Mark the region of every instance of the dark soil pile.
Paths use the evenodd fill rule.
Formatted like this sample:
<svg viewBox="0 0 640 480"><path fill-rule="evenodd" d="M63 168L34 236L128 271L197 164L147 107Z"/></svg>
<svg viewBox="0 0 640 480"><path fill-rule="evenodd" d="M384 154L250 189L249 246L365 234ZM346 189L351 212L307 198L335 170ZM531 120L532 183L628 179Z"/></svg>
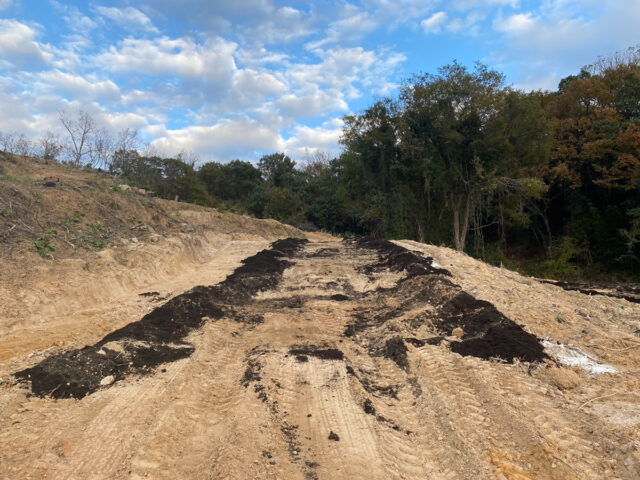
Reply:
<svg viewBox="0 0 640 480"><path fill-rule="evenodd" d="M344 360L344 355L342 351L334 348L324 348L312 345L308 345L304 346L295 346L289 349L289 354L299 357L305 357L310 356L324 360ZM300 361L307 361L305 360L299 360Z"/></svg>
<svg viewBox="0 0 640 480"><path fill-rule="evenodd" d="M357 337L371 329L381 327L388 321L402 317L407 341L415 346L438 343L460 326L463 330L462 340L450 343L451 350L463 355L469 355L484 359L498 358L511 363L516 359L529 362L538 362L547 358L539 339L502 314L489 302L477 300L447 278L451 274L443 269L433 267L431 259L419 256L399 246L384 240L363 240L350 240L353 247L376 251L380 261L362 268L367 274L388 269L394 271L406 271L406 275L395 287L374 291L371 302L375 307L362 309L354 314L354 320L346 327L345 336ZM365 342L370 350L393 360L402 368L408 368L407 349L402 337L382 338L374 336L371 340L358 339ZM434 330L434 337L422 340L415 337L415 330L426 323ZM428 305L434 308L411 319L405 318L407 312ZM401 305L397 307L378 307L389 304ZM391 297L395 302L387 301Z"/></svg>
<svg viewBox="0 0 640 480"><path fill-rule="evenodd" d="M244 260L243 265L238 268L220 284L208 287L199 286L168 301L139 320L109 334L95 345L50 356L35 366L15 373L16 378L30 383L33 394L43 397L48 395L57 398L81 398L98 390L102 379L111 375L117 381L132 373L142 374L151 372L158 365L190 356L194 348L183 340L193 330L201 327L207 317L213 320L221 318L235 306L247 304L256 293L273 288L278 284L285 269L292 264L285 258L293 256L308 241L299 239L285 239L273 243L270 248ZM114 349L108 348L110 342L116 342L120 348Z"/></svg>
<svg viewBox="0 0 640 480"><path fill-rule="evenodd" d="M640 286L633 284L616 284L594 283L583 283L546 280L541 280L541 282L554 285L562 288L565 290L573 290L588 295L600 295L623 299L633 303L640 303Z"/></svg>
<svg viewBox="0 0 640 480"><path fill-rule="evenodd" d="M379 261L375 263L363 267L363 271L368 274L383 271L387 269L395 272L406 271L407 273L406 279L421 275L440 274L450 276L451 274L445 269L433 267L433 258L420 255L412 252L387 240L368 238L363 238L349 241L359 248L369 249L377 252L379 257Z"/></svg>

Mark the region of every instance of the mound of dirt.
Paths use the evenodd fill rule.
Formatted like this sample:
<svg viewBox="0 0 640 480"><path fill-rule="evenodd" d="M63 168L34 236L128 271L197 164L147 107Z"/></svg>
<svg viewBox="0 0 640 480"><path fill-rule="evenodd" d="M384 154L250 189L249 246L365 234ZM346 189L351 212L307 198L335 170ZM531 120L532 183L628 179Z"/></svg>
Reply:
<svg viewBox="0 0 640 480"><path fill-rule="evenodd" d="M403 317L404 337L412 338L411 343L418 344L433 343L451 335L455 329L462 328L464 334L460 340L449 343L451 350L464 356L473 356L484 359L498 358L510 363L516 360L530 362L540 362L548 358L538 337L526 331L516 323L503 315L490 302L478 300L448 279L451 275L446 269L433 267L433 258L424 257L385 240L362 240L349 241L354 248L376 251L380 260L361 269L368 273L385 270L407 273L393 288L381 288L372 294L376 299L371 303L381 305L397 303L401 306L365 309L357 313L354 320L346 327L345 336L352 337L363 334L371 340L367 342L369 348L393 360L401 367L406 367L406 347L401 337L397 335L388 338L385 334L385 324ZM415 330L423 325L425 321L429 322L437 336L426 340L415 339ZM424 311L412 318L406 318L407 312L426 304L433 308L431 315L426 317Z"/></svg>
<svg viewBox="0 0 640 480"><path fill-rule="evenodd" d="M308 241L299 239L287 239L274 242L269 250L264 250L249 258L220 284L208 287L199 286L168 301L139 320L109 334L96 344L81 349L50 356L35 366L15 373L16 378L29 382L33 395L60 398L81 398L97 390L103 377L112 376L117 381L132 373L147 374L156 366L190 356L193 352L193 346L184 343L184 338L195 329L200 328L206 319L216 320L226 315L232 307L246 304L259 291L274 288L281 279L283 271L292 263L285 259L292 256ZM108 348L117 344L117 349Z"/></svg>

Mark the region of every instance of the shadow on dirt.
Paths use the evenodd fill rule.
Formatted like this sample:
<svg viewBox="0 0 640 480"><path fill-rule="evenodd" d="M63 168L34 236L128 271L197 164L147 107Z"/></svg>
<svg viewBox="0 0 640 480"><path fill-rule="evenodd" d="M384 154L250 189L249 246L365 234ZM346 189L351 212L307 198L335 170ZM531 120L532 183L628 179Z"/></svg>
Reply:
<svg viewBox="0 0 640 480"><path fill-rule="evenodd" d="M260 291L272 289L278 284L284 271L291 263L285 258L293 257L308 240L290 238L273 242L270 248L244 260L240 266L220 284L208 287L198 286L183 294L175 297L146 315L141 319L109 334L96 344L79 349L50 356L35 366L15 373L15 377L23 381L29 381L33 394L41 397L48 396L56 398L81 398L96 391L100 386L117 381L132 373L142 374L149 373L158 365L188 357L194 352L193 346L183 341L185 337L194 330L202 326L207 319L214 320L221 318L231 311L230 318L242 321L234 307L245 305ZM112 376L111 381L103 379Z"/></svg>

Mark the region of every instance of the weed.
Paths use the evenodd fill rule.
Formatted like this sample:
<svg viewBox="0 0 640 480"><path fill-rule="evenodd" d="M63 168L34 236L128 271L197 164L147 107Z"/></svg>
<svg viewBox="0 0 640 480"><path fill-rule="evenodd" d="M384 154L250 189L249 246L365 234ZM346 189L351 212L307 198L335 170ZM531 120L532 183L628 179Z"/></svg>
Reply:
<svg viewBox="0 0 640 480"><path fill-rule="evenodd" d="M15 183L27 184L33 182L34 179L32 175L27 175L23 177L17 177L9 174L5 174L0 177L0 179Z"/></svg>
<svg viewBox="0 0 640 480"><path fill-rule="evenodd" d="M105 247L105 243L104 240L100 239L95 239L92 241L92 245L95 249L100 250L101 250Z"/></svg>
<svg viewBox="0 0 640 480"><path fill-rule="evenodd" d="M68 219L62 219L60 222L63 226L68 227L72 226L73 222L72 220Z"/></svg>
<svg viewBox="0 0 640 480"><path fill-rule="evenodd" d="M94 224L89 224L89 226L95 234L96 233L104 230L104 228L100 223L96 223Z"/></svg>
<svg viewBox="0 0 640 480"><path fill-rule="evenodd" d="M49 252L55 251L54 245L49 237L45 235L34 240L34 244L39 255L43 258L45 258Z"/></svg>
<svg viewBox="0 0 640 480"><path fill-rule="evenodd" d="M172 216L171 214L171 219L176 222L180 222L181 218L181 216L180 212L175 212Z"/></svg>
<svg viewBox="0 0 640 480"><path fill-rule="evenodd" d="M120 192L122 191L122 187L121 189L120 185L114 185L110 187L109 190L112 193Z"/></svg>
<svg viewBox="0 0 640 480"><path fill-rule="evenodd" d="M7 217L11 215L12 214L12 210L10 209L7 209L0 211L0 215L4 216L2 217Z"/></svg>
<svg viewBox="0 0 640 480"><path fill-rule="evenodd" d="M52 229L45 231L46 235L57 236L57 230L53 229Z"/></svg>
<svg viewBox="0 0 640 480"><path fill-rule="evenodd" d="M559 323L564 323L565 321L562 317L558 316L557 315L556 320Z"/></svg>

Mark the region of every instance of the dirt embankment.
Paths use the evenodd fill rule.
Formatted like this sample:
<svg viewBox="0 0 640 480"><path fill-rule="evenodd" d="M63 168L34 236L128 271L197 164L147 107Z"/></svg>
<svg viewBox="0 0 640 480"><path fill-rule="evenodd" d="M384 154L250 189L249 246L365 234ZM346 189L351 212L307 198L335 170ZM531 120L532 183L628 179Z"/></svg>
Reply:
<svg viewBox="0 0 640 480"><path fill-rule="evenodd" d="M638 403L634 398L640 349L610 350L606 359L588 346L614 338L627 343L634 338L627 325L599 317L607 307L593 306L590 320L567 314L585 296L490 267L452 251L410 242L400 242L414 252L385 241L309 242L294 241L277 242L245 260L222 282L192 289L153 309L149 314L83 349L27 358L17 363L1 393L0 441L4 446L0 474L21 478L324 478L411 479L545 479L638 478L639 469ZM617 372L593 376L578 368L568 368L542 346L542 338L550 342L577 342L598 361L608 361ZM545 328L543 320L564 314L554 328ZM526 295L530 299L522 307L513 302ZM625 308L624 299L604 299ZM85 365L108 367L95 373ZM102 374L114 378L100 385Z"/></svg>

